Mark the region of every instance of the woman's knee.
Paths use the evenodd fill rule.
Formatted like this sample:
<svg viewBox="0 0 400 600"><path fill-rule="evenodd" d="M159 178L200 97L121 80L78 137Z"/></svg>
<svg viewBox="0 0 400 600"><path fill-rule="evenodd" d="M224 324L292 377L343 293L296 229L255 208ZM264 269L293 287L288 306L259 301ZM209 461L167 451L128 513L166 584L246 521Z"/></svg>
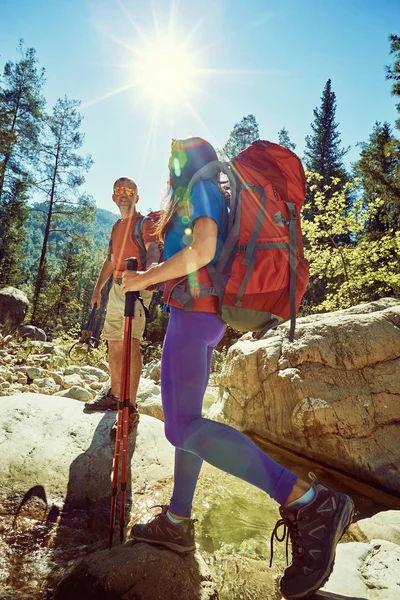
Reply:
<svg viewBox="0 0 400 600"><path fill-rule="evenodd" d="M175 447L183 448L184 442L184 435L182 426L175 422L176 423L165 422L164 427L165 436L170 443Z"/></svg>

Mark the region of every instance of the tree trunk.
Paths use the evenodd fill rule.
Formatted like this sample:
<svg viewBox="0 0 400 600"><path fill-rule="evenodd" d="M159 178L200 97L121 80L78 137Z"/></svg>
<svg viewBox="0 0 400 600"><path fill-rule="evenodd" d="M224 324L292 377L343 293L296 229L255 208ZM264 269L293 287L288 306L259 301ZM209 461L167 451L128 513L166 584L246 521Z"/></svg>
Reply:
<svg viewBox="0 0 400 600"><path fill-rule="evenodd" d="M43 285L45 273L45 262L47 250L47 246L50 230L53 208L55 195L56 179L57 175L62 133L62 124L61 126L58 141L55 163L52 180L52 184L51 188L48 213L41 253L37 276L36 278L33 302L33 308L31 318L32 324L36 315L39 297Z"/></svg>
<svg viewBox="0 0 400 600"><path fill-rule="evenodd" d="M0 176L0 201L3 192L5 177L6 172L8 163L11 156L12 149L10 147L4 159ZM15 130L18 114L20 101L22 93L22 89L20 87L20 91L18 96L17 103L10 131L10 134L13 134Z"/></svg>

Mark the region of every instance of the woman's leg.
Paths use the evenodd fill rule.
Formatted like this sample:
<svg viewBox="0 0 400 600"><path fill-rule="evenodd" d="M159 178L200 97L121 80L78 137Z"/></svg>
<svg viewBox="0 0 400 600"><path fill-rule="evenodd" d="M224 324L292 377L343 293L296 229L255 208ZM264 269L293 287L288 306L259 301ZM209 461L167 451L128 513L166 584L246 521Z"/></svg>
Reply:
<svg viewBox="0 0 400 600"><path fill-rule="evenodd" d="M224 325L216 315L208 313L187 312L172 308L163 353L161 377L163 405L165 422L165 433L171 443L185 452L180 454L175 464L175 477L173 498L170 505L171 512L183 516L189 516L194 490L203 460L262 489L280 504L285 502L297 480L297 476L279 465L263 452L246 436L232 427L202 417L201 413L203 397L209 376L210 350L223 335Z"/></svg>
<svg viewBox="0 0 400 600"><path fill-rule="evenodd" d="M181 329L179 322L171 320L164 343L162 359L161 377L163 408L168 414L167 399L179 394L179 390L187 389L196 413L201 415L203 398L208 383L211 366L213 347L220 340L216 339L215 344L208 346L199 343L195 364L195 373L179 369L180 360L176 361L176 342L184 332ZM170 504L171 512L180 516L190 516L191 512L193 496L203 461L198 455L176 447L175 454L175 467L174 488ZM222 337L225 327L221 326L220 337Z"/></svg>

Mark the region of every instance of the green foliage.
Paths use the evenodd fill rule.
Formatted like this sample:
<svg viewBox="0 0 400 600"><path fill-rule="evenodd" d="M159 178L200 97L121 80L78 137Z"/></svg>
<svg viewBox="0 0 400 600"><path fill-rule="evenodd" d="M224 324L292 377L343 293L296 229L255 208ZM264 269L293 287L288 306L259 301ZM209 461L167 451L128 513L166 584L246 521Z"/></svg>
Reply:
<svg viewBox="0 0 400 600"><path fill-rule="evenodd" d="M255 117L251 113L245 117L238 123L234 127L229 137L227 142L223 148L224 157L231 159L247 147L250 143L259 138L259 127Z"/></svg>
<svg viewBox="0 0 400 600"><path fill-rule="evenodd" d="M318 304L314 305L309 301L309 296L305 296L303 312L313 312L330 311L349 307L359 303L371 301L384 296L400 297L400 232L390 229L377 240L372 240L364 233L365 223L371 220L381 209L383 202L381 198L376 198L367 203L361 199L355 201L350 212L346 212L346 193L353 190L352 184L348 183L340 190L335 189L337 182L333 179L332 187L326 186L323 192L317 190L322 178L319 174L307 173L310 188L314 193L314 200L317 210L314 221L303 221L303 230L308 242L305 253L310 265L310 289L323 283L324 297ZM346 244L342 242L344 236L352 241Z"/></svg>
<svg viewBox="0 0 400 600"><path fill-rule="evenodd" d="M81 327L76 323L68 330L64 330L62 326L59 329L58 333L53 340L56 345L61 351L57 354L51 354L49 368L62 368L68 366L77 364L94 366L104 370L105 364L108 360L106 341L102 340L97 348L88 348L88 345L76 344L80 337Z"/></svg>
<svg viewBox="0 0 400 600"><path fill-rule="evenodd" d="M31 48L24 50L21 39L19 50L21 57L16 63L7 62L4 69L3 86L0 90L0 199L4 189L14 181L27 181L29 177L28 166L34 164L37 156L36 149L38 141L43 108L45 100L41 93L42 88L45 82L44 75L44 70L38 70L38 63L35 50Z"/></svg>
<svg viewBox="0 0 400 600"><path fill-rule="evenodd" d="M77 153L83 143L83 135L79 130L82 122L82 118L78 110L79 102L64 97L57 100L51 115L46 116L44 133L41 142L42 165L41 169L42 181L37 187L46 195L46 208L44 213L45 225L41 253L36 277L31 319L35 322L39 308L39 300L42 292L49 280L47 255L50 236L53 232L62 233L67 240L77 240L76 229L83 223L89 223L94 220L95 208L93 199L85 194L79 196L79 187L85 182L84 173L91 167L92 161L90 156L84 157ZM81 240L84 246L88 241L87 236L85 240Z"/></svg>
<svg viewBox="0 0 400 600"><path fill-rule="evenodd" d="M296 146L290 139L288 130L284 127L278 132L278 142L280 145L285 147L293 151L295 150Z"/></svg>
<svg viewBox="0 0 400 600"><path fill-rule="evenodd" d="M304 211L304 218L312 220L318 212L317 205L315 201L315 193L324 191L325 196L332 195L337 191L341 190L343 186L349 179L343 164L343 157L348 153L349 149L340 149L341 142L338 125L335 121L336 105L336 97L331 88L330 78L325 85L321 99L321 107L314 109L314 122L310 124L314 134L306 137L305 164L309 171L320 174L320 179L314 185L312 190L309 185L306 193L307 207ZM346 210L350 207L350 197L347 197ZM334 179L335 184L331 184Z"/></svg>
<svg viewBox="0 0 400 600"><path fill-rule="evenodd" d="M359 179L363 189L364 200L367 204L377 198L382 200L381 206L366 223L366 230L372 238L378 239L381 233L400 226L400 143L393 137L389 123L381 124L377 122L370 136L368 143L361 143L360 159L354 166L354 173Z"/></svg>
<svg viewBox="0 0 400 600"><path fill-rule="evenodd" d="M24 237L24 231L23 226L28 213L26 190L26 186L21 182L17 181L12 181L9 189L3 191L2 200L0 203L0 221L4 227L2 227L2 237L0 245L0 285L18 285L20 277L20 268L23 258L22 244Z"/></svg>
<svg viewBox="0 0 400 600"><path fill-rule="evenodd" d="M1 222L0 237L0 281L4 284L17 284L21 257L21 249L24 235L23 224L27 214L27 193L33 178L32 169L37 163L37 155L36 148L38 140L44 102L41 92L44 82L44 70L39 70L34 48L24 50L22 39L20 45L20 60L15 63L10 61L6 63L4 70L3 84L0 88L0 218Z"/></svg>
<svg viewBox="0 0 400 600"><path fill-rule="evenodd" d="M149 309L150 315L146 327L146 340L151 344L162 344L168 324L169 317L169 313L162 310L164 302L162 297L159 293L155 292L151 301Z"/></svg>
<svg viewBox="0 0 400 600"><path fill-rule="evenodd" d="M399 97L400 95L400 36L393 34L391 34L389 38L391 45L390 53L395 56L395 60L393 66L386 66L386 78L394 81L392 88L392 95ZM396 122L396 127L400 130L400 118ZM400 102L395 106L400 113Z"/></svg>

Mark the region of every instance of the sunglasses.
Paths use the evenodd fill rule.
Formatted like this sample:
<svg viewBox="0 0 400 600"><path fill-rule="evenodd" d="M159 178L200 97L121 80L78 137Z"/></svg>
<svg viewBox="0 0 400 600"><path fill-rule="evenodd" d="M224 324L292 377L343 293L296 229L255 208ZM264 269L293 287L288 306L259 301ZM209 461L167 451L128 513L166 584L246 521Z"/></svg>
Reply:
<svg viewBox="0 0 400 600"><path fill-rule="evenodd" d="M118 196L125 194L127 196L134 196L136 192L137 191L133 189L128 187L115 187L114 190L114 194Z"/></svg>

